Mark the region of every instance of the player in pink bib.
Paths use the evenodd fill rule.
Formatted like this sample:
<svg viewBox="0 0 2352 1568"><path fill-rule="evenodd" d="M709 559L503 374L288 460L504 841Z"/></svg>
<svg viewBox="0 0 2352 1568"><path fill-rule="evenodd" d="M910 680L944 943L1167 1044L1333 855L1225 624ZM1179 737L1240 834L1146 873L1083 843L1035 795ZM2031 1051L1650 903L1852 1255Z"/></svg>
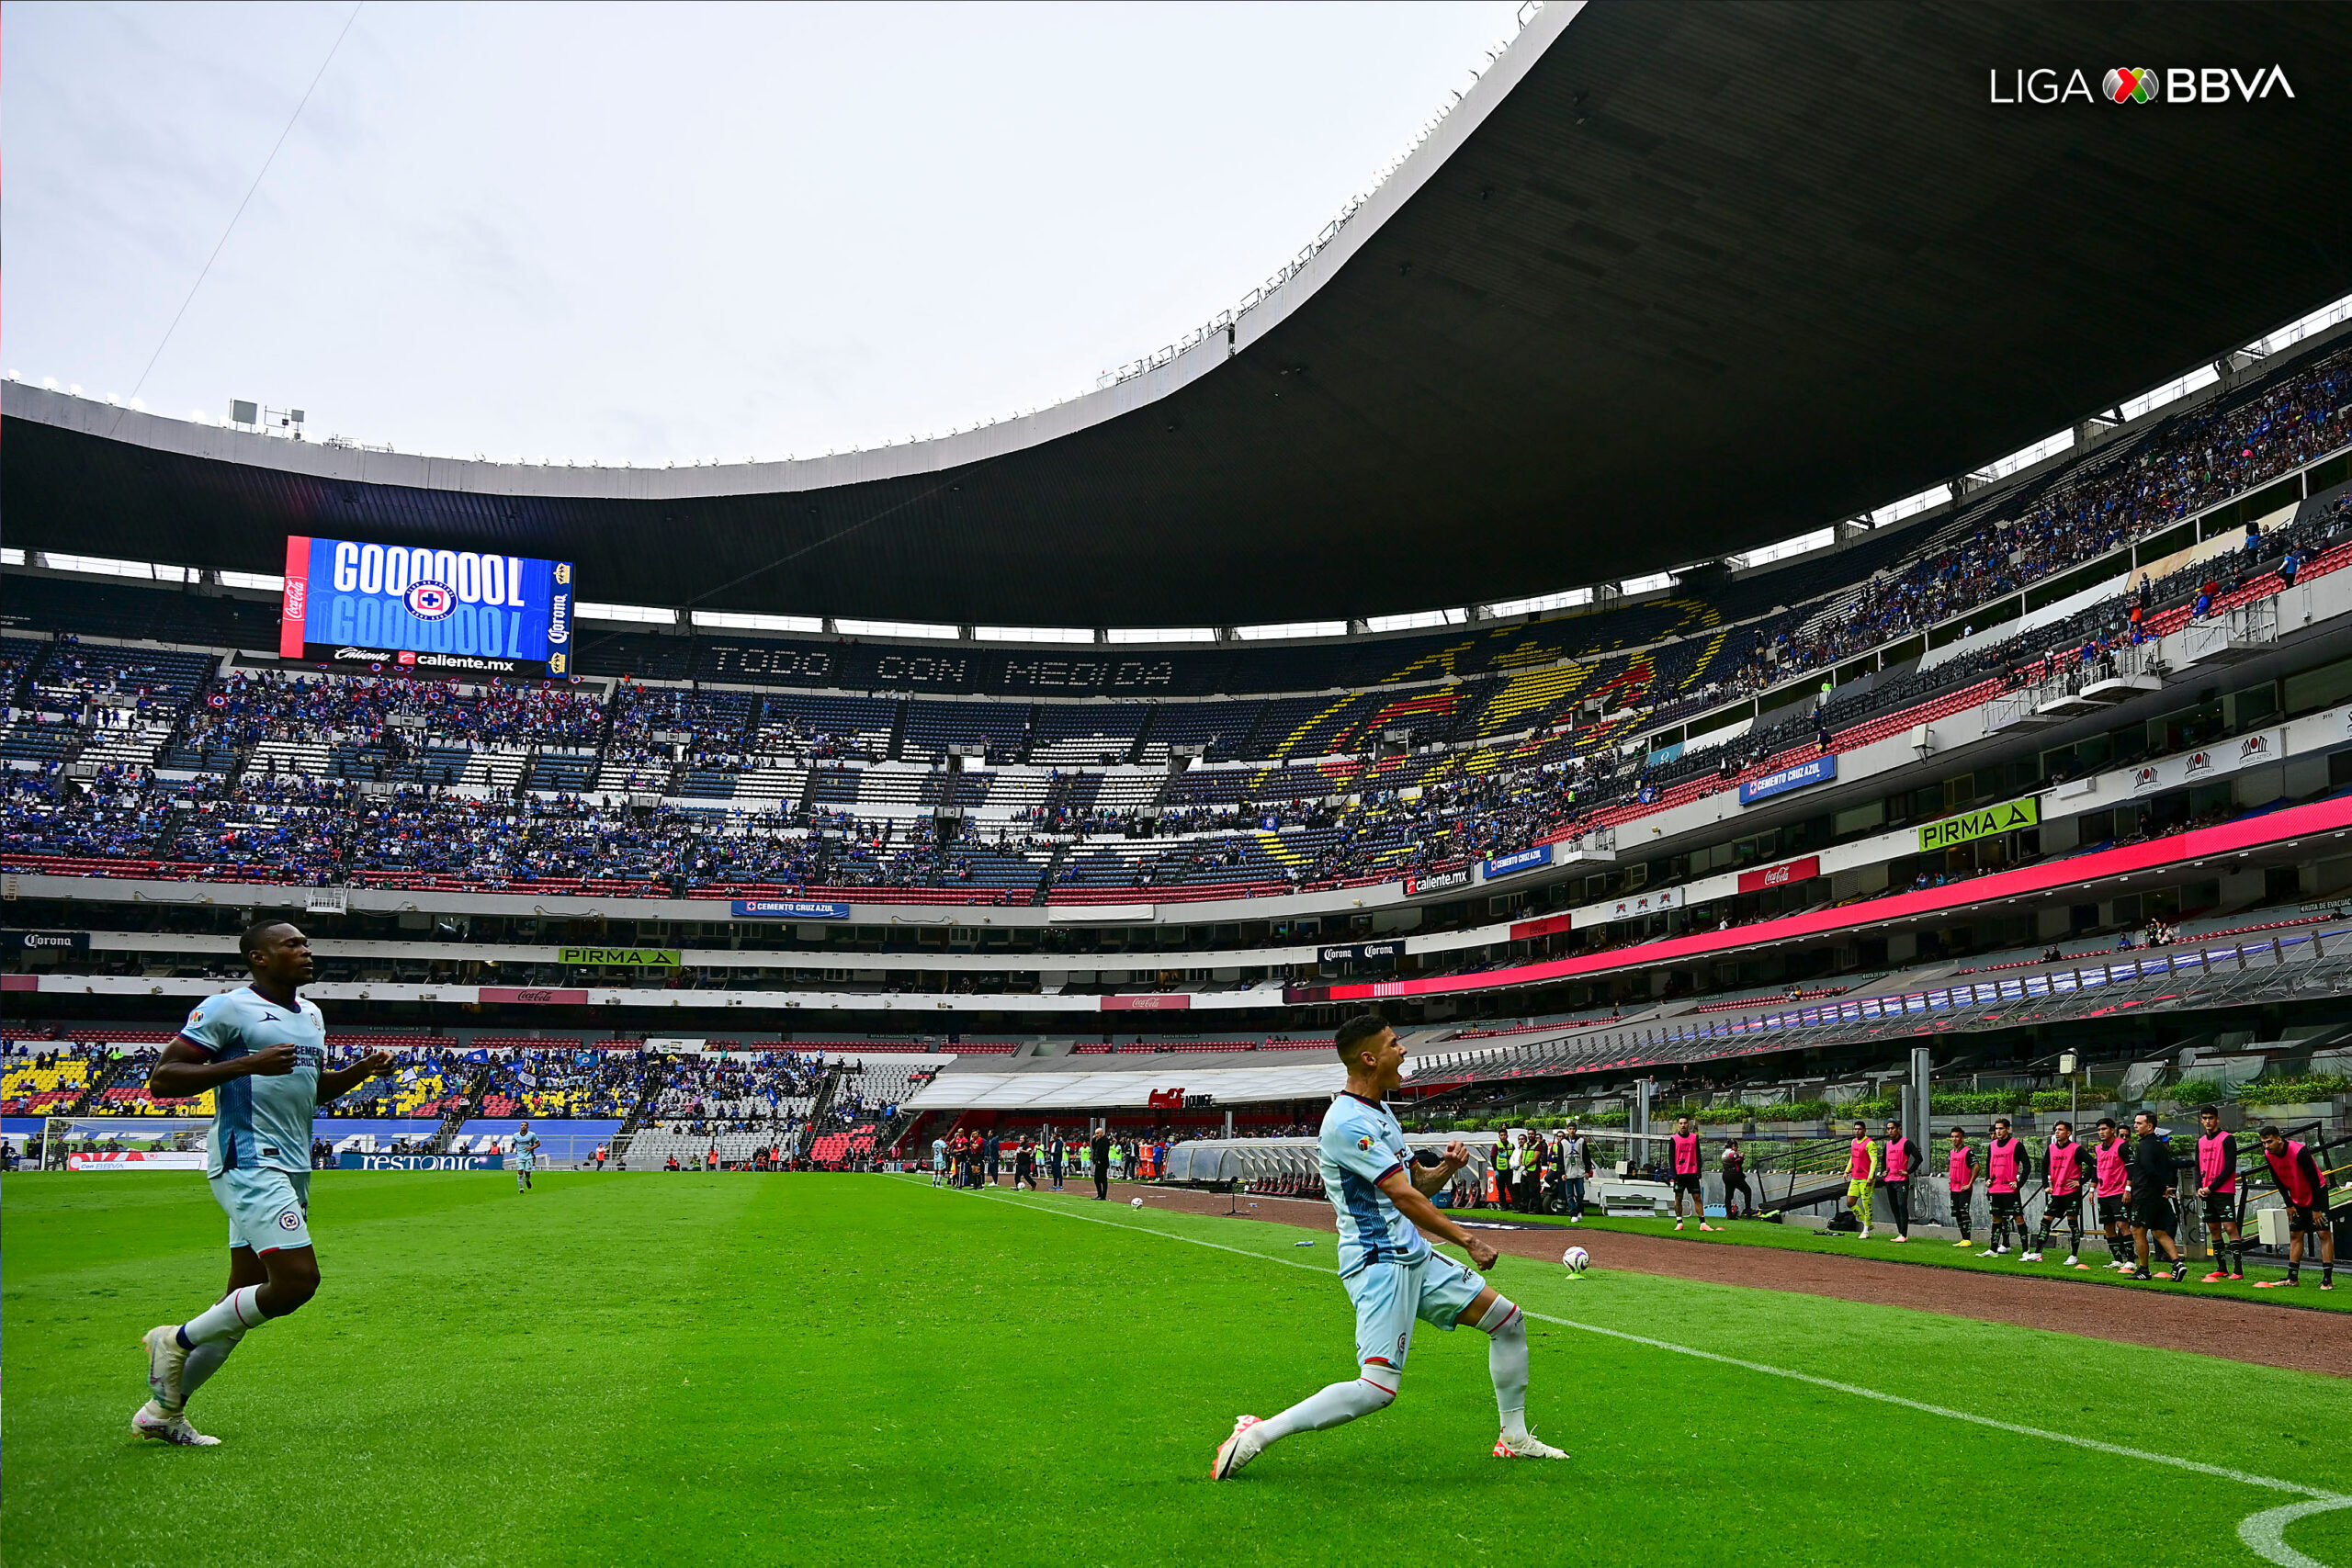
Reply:
<svg viewBox="0 0 2352 1568"><path fill-rule="evenodd" d="M1955 1125L1951 1131L1951 1143L1948 1156L1948 1180L1951 1220L1962 1238L1954 1245L1961 1249L1973 1246L1971 1232L1973 1191L1977 1169L1976 1154L1967 1143L1964 1130Z"/></svg>
<svg viewBox="0 0 2352 1568"><path fill-rule="evenodd" d="M1852 1125L1853 1137L1849 1145L1847 1200L1849 1208L1856 1221L1858 1239L1869 1239L1871 1235L1873 1188L1881 1169L1879 1147L1869 1138L1865 1122L1858 1119Z"/></svg>
<svg viewBox="0 0 2352 1568"><path fill-rule="evenodd" d="M2209 1253L2214 1266L2201 1282L2244 1280L2243 1263L2245 1247L2238 1211L2238 1147L2233 1135L2222 1130L2219 1107L2208 1104L2199 1111L2200 1132L2196 1143L2199 1190Z"/></svg>

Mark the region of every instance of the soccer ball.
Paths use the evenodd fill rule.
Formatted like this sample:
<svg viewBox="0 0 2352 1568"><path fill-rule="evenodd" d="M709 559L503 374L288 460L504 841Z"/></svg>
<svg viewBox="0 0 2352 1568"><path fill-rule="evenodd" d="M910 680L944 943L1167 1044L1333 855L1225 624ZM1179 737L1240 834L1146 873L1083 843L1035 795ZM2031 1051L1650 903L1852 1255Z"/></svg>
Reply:
<svg viewBox="0 0 2352 1568"><path fill-rule="evenodd" d="M1143 1198L1137 1197L1131 1200L1131 1206L1135 1208L1139 1209L1145 1206Z"/></svg>
<svg viewBox="0 0 2352 1568"><path fill-rule="evenodd" d="M1586 1249L1580 1247L1570 1247L1564 1254L1562 1261L1571 1275L1581 1276L1589 1266L1589 1258Z"/></svg>

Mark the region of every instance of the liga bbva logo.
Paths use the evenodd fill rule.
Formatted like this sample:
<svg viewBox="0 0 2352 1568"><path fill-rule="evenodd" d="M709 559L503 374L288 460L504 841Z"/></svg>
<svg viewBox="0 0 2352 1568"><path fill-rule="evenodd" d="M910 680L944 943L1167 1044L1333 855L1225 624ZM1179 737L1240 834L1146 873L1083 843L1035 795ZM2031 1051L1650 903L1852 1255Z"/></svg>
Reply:
<svg viewBox="0 0 2352 1568"><path fill-rule="evenodd" d="M2275 96L2289 100L2298 96L2280 64L2250 68L2118 66L2106 70L2095 93L2089 73L2081 68L1994 68L1988 73L1990 102L1997 105L2091 103L2102 98L2110 105L2254 103Z"/></svg>

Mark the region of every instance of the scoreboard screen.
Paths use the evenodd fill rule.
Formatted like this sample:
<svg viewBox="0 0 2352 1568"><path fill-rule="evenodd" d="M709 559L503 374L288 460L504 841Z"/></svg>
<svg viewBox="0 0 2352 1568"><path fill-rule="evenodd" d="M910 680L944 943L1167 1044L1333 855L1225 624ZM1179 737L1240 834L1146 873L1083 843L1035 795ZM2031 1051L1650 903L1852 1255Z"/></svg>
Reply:
<svg viewBox="0 0 2352 1568"><path fill-rule="evenodd" d="M571 674L574 593L572 563L509 556L290 536L287 545L279 653L288 659L375 663L444 672L563 676Z"/></svg>

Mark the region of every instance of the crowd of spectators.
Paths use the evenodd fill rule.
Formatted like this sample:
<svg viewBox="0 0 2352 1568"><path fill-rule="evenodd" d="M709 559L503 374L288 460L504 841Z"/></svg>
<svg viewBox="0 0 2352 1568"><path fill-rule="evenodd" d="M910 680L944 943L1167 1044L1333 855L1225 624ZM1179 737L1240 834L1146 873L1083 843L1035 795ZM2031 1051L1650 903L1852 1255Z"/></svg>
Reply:
<svg viewBox="0 0 2352 1568"><path fill-rule="evenodd" d="M257 769L185 779L113 763L74 779L54 760L9 769L0 785L0 853L201 865L267 880L439 879L490 889L588 879L672 892L728 886L1023 891L1221 884L1261 893L1321 887L1447 868L1576 832L1703 769L1729 777L1792 748L1823 750L1858 718L1988 677L2019 687L2068 666L2090 678L2143 635L2147 616L2180 605L2206 614L2262 572L2295 573L2341 540L2348 515L2340 508L2159 581L2136 580L2127 598L1925 670L1897 669L1834 688L1726 743L1648 761L1618 751L1633 720L1544 719L1515 744L1333 772L1273 767L1235 784L1230 797L1107 807L1057 773L1044 803L987 839L947 840L932 817L864 818L834 807L770 811L634 809L576 793L353 784ZM1730 637L1721 655L1651 668L1638 659L1609 680L1620 716L1785 681L2012 593L2345 443L2352 356L2339 353L2256 395L2167 421L2117 455L2095 455L2013 505L1826 606L1779 615ZM856 739L820 729L782 698L620 684L608 708L583 688L240 671L213 680L187 709L184 741L401 744L401 730L474 745L605 745L606 761L647 761L649 782L672 752L737 764L842 754ZM170 703L167 671L59 643L35 681L115 702ZM1148 838L1154 849L1109 857L1061 848L1079 835L1093 844Z"/></svg>
<svg viewBox="0 0 2352 1568"><path fill-rule="evenodd" d="M615 1119L627 1117L641 1098L648 1069L637 1053L586 1048L522 1048L500 1051L490 1064L478 1114L492 1119Z"/></svg>
<svg viewBox="0 0 2352 1568"><path fill-rule="evenodd" d="M603 734L605 712L599 694L566 684L467 686L458 681L396 676L377 678L241 670L214 682L189 711L181 737L183 744L245 746L264 739L364 746L383 744L398 727L443 740L513 748L546 745L574 747L594 745Z"/></svg>

